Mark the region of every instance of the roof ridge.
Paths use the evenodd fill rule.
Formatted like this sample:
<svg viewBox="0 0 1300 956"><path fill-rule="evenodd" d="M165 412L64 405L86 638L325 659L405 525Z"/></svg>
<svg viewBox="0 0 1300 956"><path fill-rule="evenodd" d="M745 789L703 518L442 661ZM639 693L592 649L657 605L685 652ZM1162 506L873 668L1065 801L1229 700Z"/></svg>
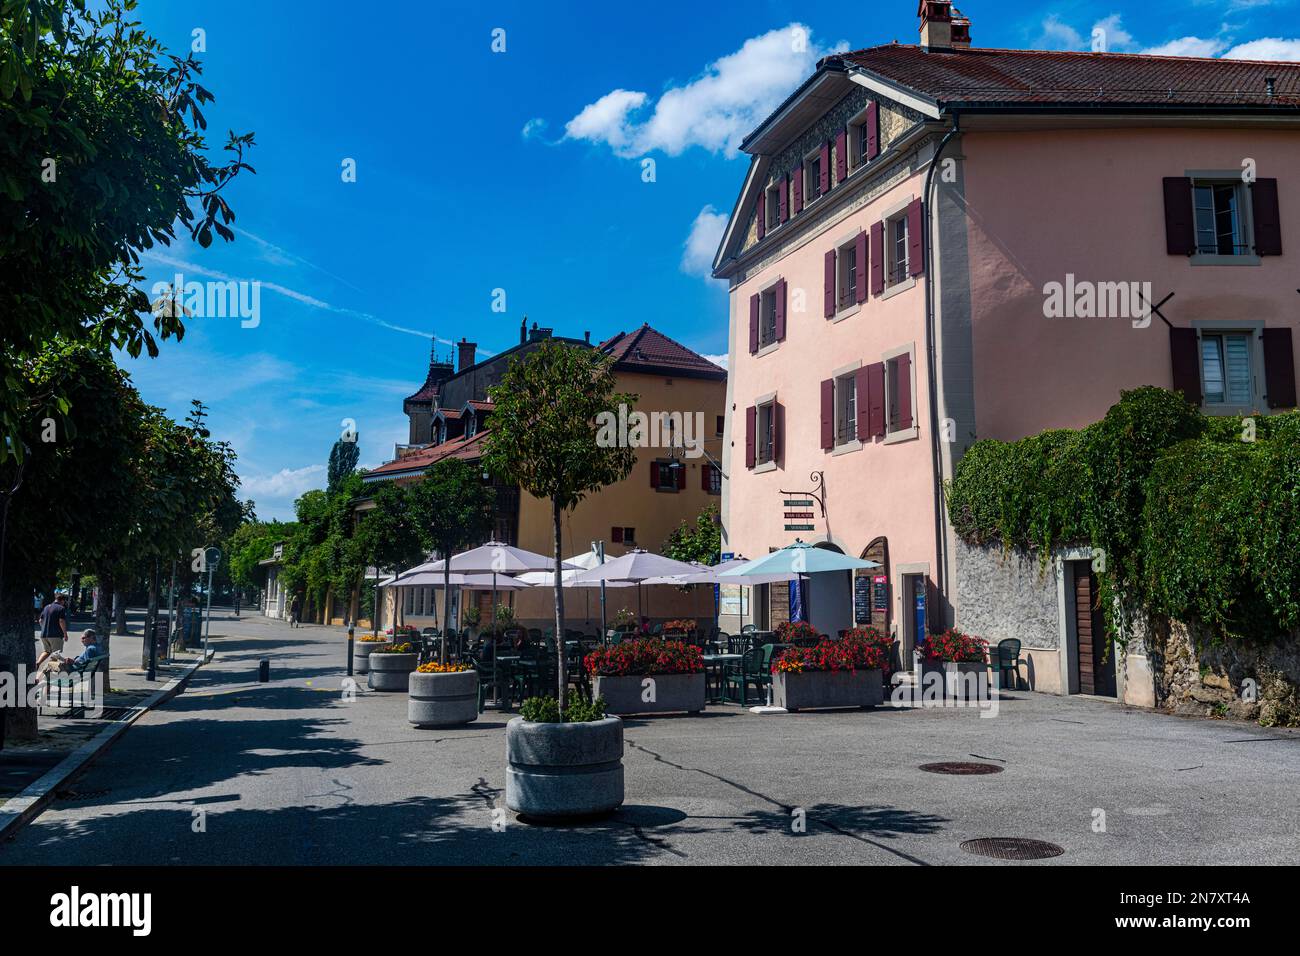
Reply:
<svg viewBox="0 0 1300 956"><path fill-rule="evenodd" d="M987 53L1003 53L1098 58L1145 59L1167 61L1188 61L1198 63L1220 63L1280 66L1300 69L1300 62L1283 60L1257 60L1241 58L1205 57L1137 52L1072 50L1051 50L1024 48L977 47L944 49L924 48L917 44L907 44L889 43L833 54L839 57L851 57L884 49L900 49L927 50L929 54L977 55Z"/></svg>

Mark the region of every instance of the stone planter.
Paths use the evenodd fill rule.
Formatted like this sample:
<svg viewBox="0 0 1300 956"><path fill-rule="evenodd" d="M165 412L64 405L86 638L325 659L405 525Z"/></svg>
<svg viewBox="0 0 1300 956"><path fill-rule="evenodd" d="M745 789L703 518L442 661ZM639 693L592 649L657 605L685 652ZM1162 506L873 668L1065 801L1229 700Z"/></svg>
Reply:
<svg viewBox="0 0 1300 956"><path fill-rule="evenodd" d="M410 676L418 664L418 655L414 653L384 653L371 656L369 660L368 685L372 690L383 691L407 691Z"/></svg>
<svg viewBox="0 0 1300 956"><path fill-rule="evenodd" d="M881 705L884 699L883 674L880 669L860 670L850 671L777 672L772 675L773 704L792 712L804 709L868 707Z"/></svg>
<svg viewBox="0 0 1300 956"><path fill-rule="evenodd" d="M705 707L705 673L701 671L696 673L622 676L598 676L594 678L593 696L605 698L607 712L618 715L671 713L676 712L697 713ZM653 681L653 701L644 700L650 690L645 681Z"/></svg>
<svg viewBox="0 0 1300 956"><path fill-rule="evenodd" d="M516 716L507 725L507 776L506 801L509 808L526 817L543 818L589 816L609 812L620 806L624 800L623 723L617 716L586 723L533 723Z"/></svg>
<svg viewBox="0 0 1300 956"><path fill-rule="evenodd" d="M353 647L353 674L368 674L368 664L369 656L377 649L391 646L391 642L365 642L358 640L354 640Z"/></svg>
<svg viewBox="0 0 1300 956"><path fill-rule="evenodd" d="M983 700L989 697L988 664L981 662L940 662L922 661L922 679L919 692L921 701L941 699L970 700ZM983 686L979 683L980 675L984 675Z"/></svg>
<svg viewBox="0 0 1300 956"><path fill-rule="evenodd" d="M461 725L474 721L478 715L478 675L475 670L441 673L421 673L417 671L410 674L409 683L408 719L413 725L439 727Z"/></svg>

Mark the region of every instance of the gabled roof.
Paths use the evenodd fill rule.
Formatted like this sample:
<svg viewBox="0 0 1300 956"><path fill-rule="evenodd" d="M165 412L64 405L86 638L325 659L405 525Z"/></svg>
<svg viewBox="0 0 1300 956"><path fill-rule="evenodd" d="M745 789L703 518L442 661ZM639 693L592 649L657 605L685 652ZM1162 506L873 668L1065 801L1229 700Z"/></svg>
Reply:
<svg viewBox="0 0 1300 956"><path fill-rule="evenodd" d="M1078 107L1085 110L1118 105L1177 108L1200 107L1300 108L1300 63L1164 56L1136 54L977 48L939 49L891 43L846 53L833 58L901 85L935 102L942 109L1031 104ZM1269 95L1266 79L1275 79L1273 95Z"/></svg>
<svg viewBox="0 0 1300 956"><path fill-rule="evenodd" d="M462 415L462 410L448 407L440 407L434 414L434 418L442 417L443 419L458 420Z"/></svg>
<svg viewBox="0 0 1300 956"><path fill-rule="evenodd" d="M629 333L621 332L597 346L598 350L612 357L615 369L653 374L722 379L726 379L726 371L702 356L651 327L647 323Z"/></svg>
<svg viewBox="0 0 1300 956"><path fill-rule="evenodd" d="M439 461L446 459L478 460L482 453L482 441L490 430L484 429L469 438L456 438L412 453L406 456L383 464L367 472L363 479L366 483L416 475L422 473L429 467Z"/></svg>

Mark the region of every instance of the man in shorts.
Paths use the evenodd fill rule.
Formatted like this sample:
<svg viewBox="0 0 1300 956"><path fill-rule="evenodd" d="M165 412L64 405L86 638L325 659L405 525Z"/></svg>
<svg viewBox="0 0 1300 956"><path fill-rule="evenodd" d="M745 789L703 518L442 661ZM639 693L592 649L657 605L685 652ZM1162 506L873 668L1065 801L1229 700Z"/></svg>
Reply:
<svg viewBox="0 0 1300 956"><path fill-rule="evenodd" d="M40 634L43 647L43 652L35 663L38 668L52 654L61 653L68 635L66 605L68 597L66 593L58 592L51 603L44 607L40 614Z"/></svg>

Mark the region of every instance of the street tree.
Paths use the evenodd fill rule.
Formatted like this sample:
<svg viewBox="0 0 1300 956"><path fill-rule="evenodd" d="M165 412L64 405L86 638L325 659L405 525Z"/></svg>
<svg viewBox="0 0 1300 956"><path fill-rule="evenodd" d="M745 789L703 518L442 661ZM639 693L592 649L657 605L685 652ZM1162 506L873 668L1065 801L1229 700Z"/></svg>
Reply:
<svg viewBox="0 0 1300 956"><path fill-rule="evenodd" d="M523 359L514 359L499 384L488 391L494 405L491 429L485 440L484 467L500 480L519 485L525 492L551 503L553 521L555 630L558 664L558 700L562 717L567 686L564 650L564 609L562 579L562 517L589 494L626 478L636 461L635 451L631 447L603 446L597 441L596 420L601 413L617 414L620 404L633 405L638 396L616 392L616 379L610 359L593 350L547 341Z"/></svg>

